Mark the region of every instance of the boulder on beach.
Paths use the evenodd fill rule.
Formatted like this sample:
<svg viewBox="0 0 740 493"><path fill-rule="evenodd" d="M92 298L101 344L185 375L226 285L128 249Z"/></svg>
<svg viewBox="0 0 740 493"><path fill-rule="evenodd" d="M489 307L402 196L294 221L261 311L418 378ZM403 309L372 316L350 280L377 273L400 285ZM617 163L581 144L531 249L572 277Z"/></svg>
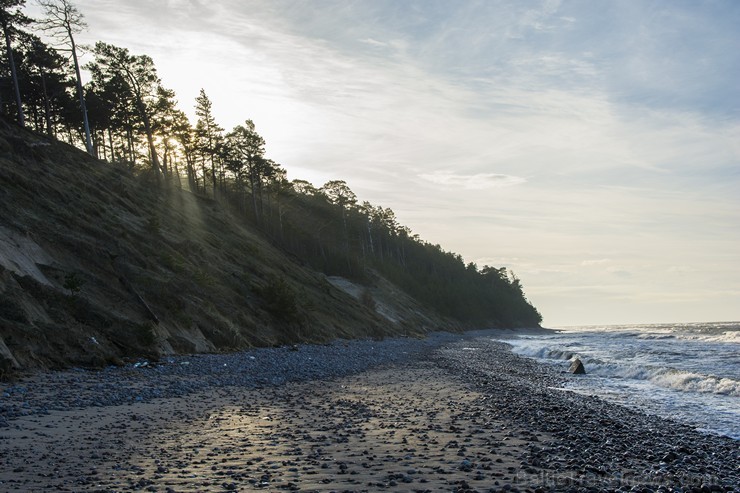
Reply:
<svg viewBox="0 0 740 493"><path fill-rule="evenodd" d="M579 358L576 358L571 364L568 371L573 374L586 374L585 368L582 362Z"/></svg>

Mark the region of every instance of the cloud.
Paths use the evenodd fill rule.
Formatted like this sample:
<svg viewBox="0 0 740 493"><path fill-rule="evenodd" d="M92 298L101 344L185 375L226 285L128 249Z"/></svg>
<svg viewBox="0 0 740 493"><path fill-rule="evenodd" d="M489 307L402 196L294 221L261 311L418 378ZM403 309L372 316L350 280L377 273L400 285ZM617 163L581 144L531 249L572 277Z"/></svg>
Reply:
<svg viewBox="0 0 740 493"><path fill-rule="evenodd" d="M419 177L427 181L437 184L455 188L461 188L469 190L482 190L505 187L521 184L526 181L524 178L502 174L488 173L481 173L470 175L464 175L441 171L437 171L432 173L419 174Z"/></svg>
<svg viewBox="0 0 740 493"><path fill-rule="evenodd" d="M628 271L621 269L617 267L611 267L606 269L607 272L615 276L623 278L628 278L632 277L632 273Z"/></svg>
<svg viewBox="0 0 740 493"><path fill-rule="evenodd" d="M605 258L604 259L586 260L582 261L580 265L583 266L587 266L602 265L607 264L611 262L611 259Z"/></svg>
<svg viewBox="0 0 740 493"><path fill-rule="evenodd" d="M388 46L388 43L371 38L366 38L361 40L361 42L372 46L379 47L383 47L383 48Z"/></svg>
<svg viewBox="0 0 740 493"><path fill-rule="evenodd" d="M667 273L680 275L693 274L697 272L697 269L689 266L681 265L676 266L671 266L667 269Z"/></svg>
<svg viewBox="0 0 740 493"><path fill-rule="evenodd" d="M552 25L547 22L559 9L561 2L560 0L545 0L538 8L527 10L522 17L521 25L539 31L553 30L556 26Z"/></svg>
<svg viewBox="0 0 740 493"><path fill-rule="evenodd" d="M81 35L85 43L100 39L152 55L165 85L176 90L182 109L191 113L198 90L203 86L213 101L216 118L227 128L251 117L266 140L268 155L286 167L293 178L307 178L319 185L329 179L345 179L361 199L393 208L401 221L427 240L471 259L489 259L517 271L546 318L561 313L614 322L632 313L628 303L619 304L597 287L641 296L643 292L685 293L688 300L717 287L737 293L740 280L740 203L738 89L740 7L726 1L699 6L666 1L612 5L571 2L461 0L457 2L375 0L371 2L274 0L204 2L191 0L165 2L78 0L92 30ZM714 304L712 317L738 318L737 303ZM682 303L670 307L686 319L697 306ZM612 266L628 266L632 277L620 277L624 272ZM631 317L661 318L645 310ZM686 264L695 269L690 276L679 276ZM587 285L582 291L555 296Z"/></svg>

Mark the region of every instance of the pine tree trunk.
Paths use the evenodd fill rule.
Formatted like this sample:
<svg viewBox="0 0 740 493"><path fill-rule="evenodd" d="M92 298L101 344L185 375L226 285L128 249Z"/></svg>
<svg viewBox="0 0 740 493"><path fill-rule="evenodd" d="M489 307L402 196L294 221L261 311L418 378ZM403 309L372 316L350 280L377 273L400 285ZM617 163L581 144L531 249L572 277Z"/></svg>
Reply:
<svg viewBox="0 0 740 493"><path fill-rule="evenodd" d="M76 77L76 85L83 121L86 148L89 154L95 156L94 151L92 146L90 129L82 84L78 59L76 51L76 47L71 27L67 27L68 36L70 41L72 54Z"/></svg>
<svg viewBox="0 0 740 493"><path fill-rule="evenodd" d="M108 139L110 150L111 162L115 161L116 159L114 148L114 144L113 139L112 130L109 126L108 131Z"/></svg>
<svg viewBox="0 0 740 493"><path fill-rule="evenodd" d="M1 27L3 27L5 37L8 61L10 66L16 100L16 104L18 113L18 121L21 126L25 126L25 119L22 104L17 72L17 71L14 59L9 30L9 26L5 24Z"/></svg>
<svg viewBox="0 0 740 493"><path fill-rule="evenodd" d="M46 76L44 71L40 69L40 75L41 79L43 96L44 106L44 118L45 120L46 132L49 136L53 137L53 130L51 120L51 113L47 87L46 82Z"/></svg>
<svg viewBox="0 0 740 493"><path fill-rule="evenodd" d="M161 174L161 169L156 149L154 144L153 133L151 127L150 119L147 111L143 106L143 102L140 101L139 104L148 145L152 167L158 180Z"/></svg>
<svg viewBox="0 0 740 493"><path fill-rule="evenodd" d="M213 195L214 199L216 199L217 193L217 176L215 166L215 162L213 154L211 154L210 158L212 177L213 191Z"/></svg>

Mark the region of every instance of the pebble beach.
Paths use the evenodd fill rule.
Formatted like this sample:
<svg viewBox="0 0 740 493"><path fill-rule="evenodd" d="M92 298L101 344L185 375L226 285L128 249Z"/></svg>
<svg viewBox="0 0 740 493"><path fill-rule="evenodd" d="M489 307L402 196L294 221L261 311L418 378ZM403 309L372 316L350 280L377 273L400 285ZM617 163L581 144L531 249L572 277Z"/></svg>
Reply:
<svg viewBox="0 0 740 493"><path fill-rule="evenodd" d="M180 356L97 371L79 369L36 374L12 383L0 384L0 491L191 492L248 491L424 492L555 491L740 491L740 442L727 437L705 434L684 425L563 388L568 379L579 377L513 354L504 340L511 332L488 331L464 334L435 333L422 340L408 338L354 341L253 350L235 354Z"/></svg>

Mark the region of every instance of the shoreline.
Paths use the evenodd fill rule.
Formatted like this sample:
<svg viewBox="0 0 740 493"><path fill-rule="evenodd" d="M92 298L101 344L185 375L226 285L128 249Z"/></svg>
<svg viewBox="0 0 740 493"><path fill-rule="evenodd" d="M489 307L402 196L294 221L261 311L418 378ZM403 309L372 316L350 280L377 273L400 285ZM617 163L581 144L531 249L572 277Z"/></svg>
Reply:
<svg viewBox="0 0 740 493"><path fill-rule="evenodd" d="M505 331L478 331L464 334L434 334L425 340L342 341L322 346L256 350L234 355L213 355L175 359L160 366L116 369L98 372L71 371L46 373L18 383L26 392L14 391L0 401L0 491L43 491L54 488L69 491L253 491L564 491L575 488L618 491L640 484L643 492L677 487L729 491L740 483L738 443L728 438L705 435L685 426L586 396L556 390L567 376L513 354L504 343L490 340L506 335Z"/></svg>

